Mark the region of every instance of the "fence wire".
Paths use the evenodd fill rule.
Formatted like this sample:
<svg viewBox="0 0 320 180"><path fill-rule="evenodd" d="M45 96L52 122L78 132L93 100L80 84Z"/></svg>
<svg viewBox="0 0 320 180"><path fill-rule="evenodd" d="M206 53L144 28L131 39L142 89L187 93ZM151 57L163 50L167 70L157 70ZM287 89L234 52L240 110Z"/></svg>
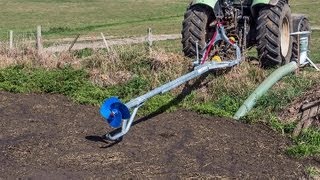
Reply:
<svg viewBox="0 0 320 180"><path fill-rule="evenodd" d="M47 35L44 30L41 37L42 46L45 51L54 52L59 52L68 51L72 47L73 50L78 50L88 48L95 49L104 48L108 48L107 46L136 44L143 43L153 47L158 46L167 50L174 48L176 49L172 43L165 43L164 41L167 39L173 41L176 45L176 39L180 39L180 36L176 34L172 35L155 35L150 33L150 29L147 29L144 36L128 37L111 36L106 33L102 37L102 33L91 33L85 34L73 33L66 36L62 36L57 38L53 38L52 35ZM6 49L13 49L36 48L37 32L26 32L12 31L12 38L10 31L5 33L0 33L0 46ZM103 38L103 37L105 37L105 42ZM75 44L72 43L75 42Z"/></svg>

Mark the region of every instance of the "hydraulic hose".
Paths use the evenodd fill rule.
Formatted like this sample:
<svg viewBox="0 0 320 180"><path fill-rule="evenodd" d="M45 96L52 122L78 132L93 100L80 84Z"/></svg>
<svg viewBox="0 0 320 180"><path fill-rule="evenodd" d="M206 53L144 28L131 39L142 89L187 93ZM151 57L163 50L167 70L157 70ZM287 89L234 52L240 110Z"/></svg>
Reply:
<svg viewBox="0 0 320 180"><path fill-rule="evenodd" d="M263 95L276 83L285 76L290 73L294 71L298 68L298 66L296 62L292 62L283 66L282 66L273 72L268 78L264 80L254 92L247 98L243 104L238 110L234 116L233 118L237 120L246 115L254 106L259 98Z"/></svg>

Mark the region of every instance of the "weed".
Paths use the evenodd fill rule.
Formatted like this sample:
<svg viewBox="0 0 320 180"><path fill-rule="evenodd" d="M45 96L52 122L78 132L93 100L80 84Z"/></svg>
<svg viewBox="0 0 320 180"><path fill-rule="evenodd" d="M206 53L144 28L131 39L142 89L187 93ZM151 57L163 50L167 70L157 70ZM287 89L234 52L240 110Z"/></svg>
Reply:
<svg viewBox="0 0 320 180"><path fill-rule="evenodd" d="M148 101L145 104L142 108L142 110L140 113L140 115L145 115L150 113L161 112L169 112L167 111L171 112L175 110L177 108L169 103L174 99L174 96L170 93L166 93L168 94L159 95L152 98Z"/></svg>
<svg viewBox="0 0 320 180"><path fill-rule="evenodd" d="M123 99L128 100L133 97L140 95L141 95L147 91L149 86L148 85L148 81L145 79L141 77L136 76L126 84L124 85L122 85L117 88L118 90L116 94L118 96Z"/></svg>
<svg viewBox="0 0 320 180"><path fill-rule="evenodd" d="M204 114L213 115L211 116L226 117L232 117L232 115L234 115L229 112L216 106L215 106L214 102L205 102L207 103L196 104L192 107L192 111L193 110L200 113Z"/></svg>
<svg viewBox="0 0 320 180"><path fill-rule="evenodd" d="M301 76L298 76L290 75L285 77L284 77L282 81L276 85L277 86L272 89L274 90L267 93L267 94L261 97L257 104L257 106L266 107L270 107L272 111L278 111L285 107L285 106L295 98L302 94L303 92L313 85L314 81L311 79L306 79Z"/></svg>
<svg viewBox="0 0 320 180"><path fill-rule="evenodd" d="M306 172L312 177L315 179L318 179L320 175L320 169L318 167L310 166L306 168Z"/></svg>
<svg viewBox="0 0 320 180"><path fill-rule="evenodd" d="M84 48L86 49L77 50L73 52L73 55L77 58L85 58L93 55L94 52L93 49L88 48Z"/></svg>
<svg viewBox="0 0 320 180"><path fill-rule="evenodd" d="M101 103L105 97L109 96L108 90L104 90L94 85L88 81L88 75L85 71L81 70L75 70L71 68L67 68L49 71L44 69L28 69L21 66L16 66L0 70L0 89L11 92L20 93L32 92L45 93L57 93L66 95L82 103L88 103L97 105Z"/></svg>
<svg viewBox="0 0 320 180"><path fill-rule="evenodd" d="M292 133L296 125L296 123L290 123L286 124L282 123L280 119L274 114L271 114L270 112L268 119L269 119L268 122L271 127L276 131L281 132L283 134L288 134Z"/></svg>
<svg viewBox="0 0 320 180"><path fill-rule="evenodd" d="M293 156L300 157L304 157L312 155L318 155L320 152L320 130L318 129L310 129L304 132L297 138L295 140L297 144L297 145L294 146L289 148L287 151L288 154Z"/></svg>

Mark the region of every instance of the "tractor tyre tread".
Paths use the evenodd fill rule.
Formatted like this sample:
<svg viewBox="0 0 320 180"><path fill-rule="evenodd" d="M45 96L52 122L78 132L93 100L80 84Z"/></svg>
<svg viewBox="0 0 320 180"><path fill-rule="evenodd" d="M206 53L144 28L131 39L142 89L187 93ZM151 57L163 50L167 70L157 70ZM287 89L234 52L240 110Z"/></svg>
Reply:
<svg viewBox="0 0 320 180"><path fill-rule="evenodd" d="M183 26L181 32L182 36L182 40L181 40L183 47L183 51L184 55L188 57L193 58L195 57L197 52L196 48L196 44L198 41L198 49L200 54L205 47L206 41L206 33L208 20L210 13L210 12L207 7L201 6L191 6L186 12L184 16L184 19L182 25Z"/></svg>
<svg viewBox="0 0 320 180"><path fill-rule="evenodd" d="M291 57L292 40L290 36L290 45L288 54L286 57L282 57L281 52L281 33L280 31L282 20L281 18L283 18L289 14L290 32L292 28L291 11L289 6L285 0L279 0L275 6L266 6L261 8L259 12L258 18L256 19L257 27L256 25L257 34L256 38L257 44L257 48L258 54L262 67L272 67L279 64L284 63L289 61Z"/></svg>

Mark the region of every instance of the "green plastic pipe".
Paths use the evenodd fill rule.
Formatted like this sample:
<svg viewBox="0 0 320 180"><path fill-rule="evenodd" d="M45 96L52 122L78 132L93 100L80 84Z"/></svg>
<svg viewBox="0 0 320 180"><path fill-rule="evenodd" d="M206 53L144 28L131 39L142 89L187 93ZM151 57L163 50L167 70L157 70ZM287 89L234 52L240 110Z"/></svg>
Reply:
<svg viewBox="0 0 320 180"><path fill-rule="evenodd" d="M283 66L282 66L276 70L266 79L260 84L258 88L247 98L243 104L238 110L234 116L233 118L237 120L246 115L254 106L259 98L263 95L277 82L283 77L290 73L294 71L298 68L298 66L296 62L292 62Z"/></svg>

